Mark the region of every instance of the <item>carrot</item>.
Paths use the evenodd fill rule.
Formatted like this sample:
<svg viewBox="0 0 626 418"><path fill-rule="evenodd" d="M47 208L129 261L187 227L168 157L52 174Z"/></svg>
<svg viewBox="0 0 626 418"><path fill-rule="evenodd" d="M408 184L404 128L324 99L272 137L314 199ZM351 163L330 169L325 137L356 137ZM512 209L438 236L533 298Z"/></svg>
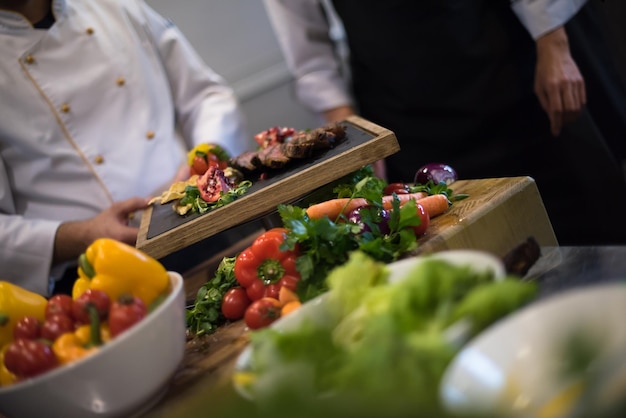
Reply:
<svg viewBox="0 0 626 418"><path fill-rule="evenodd" d="M332 199L309 206L306 210L307 215L312 219L320 219L327 215L334 222L342 213L348 215L353 210L361 206L367 205L367 200L363 198L339 198L335 199Z"/></svg>
<svg viewBox="0 0 626 418"><path fill-rule="evenodd" d="M399 201L400 206L409 201L410 200L418 200L428 196L427 192L415 192L417 193L404 194L400 194L396 195ZM393 195L388 195L382 197L383 208L387 210L393 209L392 203L393 199Z"/></svg>
<svg viewBox="0 0 626 418"><path fill-rule="evenodd" d="M449 205L449 201L447 196L443 194L434 194L422 198L416 201L416 203L421 205L428 214L430 218L432 218L443 213L448 209Z"/></svg>
<svg viewBox="0 0 626 418"><path fill-rule="evenodd" d="M284 316L296 310L301 306L301 302L299 301L290 301L283 306L281 310L281 316Z"/></svg>

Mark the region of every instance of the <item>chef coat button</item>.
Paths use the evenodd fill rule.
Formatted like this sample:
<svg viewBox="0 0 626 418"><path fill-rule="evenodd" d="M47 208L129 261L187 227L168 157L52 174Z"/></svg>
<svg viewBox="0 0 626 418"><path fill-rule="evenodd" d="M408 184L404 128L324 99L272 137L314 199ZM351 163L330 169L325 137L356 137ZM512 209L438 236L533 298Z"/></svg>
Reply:
<svg viewBox="0 0 626 418"><path fill-rule="evenodd" d="M102 155L98 155L94 158L94 162L99 165L103 163L104 161L104 159Z"/></svg>
<svg viewBox="0 0 626 418"><path fill-rule="evenodd" d="M86 29L86 33L89 35L92 35L94 32L93 28L89 27Z"/></svg>
<svg viewBox="0 0 626 418"><path fill-rule="evenodd" d="M25 57L25 62L28 64L33 64L35 61L34 57L30 54Z"/></svg>
<svg viewBox="0 0 626 418"><path fill-rule="evenodd" d="M123 86L125 83L125 79L122 77L118 77L116 81L117 85L119 86Z"/></svg>
<svg viewBox="0 0 626 418"><path fill-rule="evenodd" d="M155 136L155 132L151 130L148 130L146 134L146 138L149 140L153 139Z"/></svg>
<svg viewBox="0 0 626 418"><path fill-rule="evenodd" d="M69 105L67 104L63 104L61 107L61 111L64 113L69 113L70 111L71 110Z"/></svg>

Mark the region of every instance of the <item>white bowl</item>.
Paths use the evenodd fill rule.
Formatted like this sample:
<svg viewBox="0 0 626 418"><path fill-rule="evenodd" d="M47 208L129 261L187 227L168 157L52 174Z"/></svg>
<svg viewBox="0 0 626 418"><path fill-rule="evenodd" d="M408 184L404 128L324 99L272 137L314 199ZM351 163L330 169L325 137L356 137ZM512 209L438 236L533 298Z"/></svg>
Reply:
<svg viewBox="0 0 626 418"><path fill-rule="evenodd" d="M492 272L495 280L502 280L506 274L503 262L495 256L482 251L472 250L448 250L428 255L408 258L391 263L387 265L389 273L388 281L392 283L402 280L421 263L430 259L444 260L459 266L467 265L477 272ZM275 321L270 327L284 332L296 329L304 322L308 321L322 326L329 324L332 320L327 307L328 292L305 303L295 311ZM247 345L238 358L235 365L235 373L241 372L245 373L251 371L252 347ZM245 385L240 383L235 377L233 383L239 394L248 399L252 399L252 395Z"/></svg>
<svg viewBox="0 0 626 418"><path fill-rule="evenodd" d="M39 376L0 389L0 413L8 418L31 417L63 418L118 417L128 417L156 401L166 388L183 357L185 348L185 314L183 280L179 273L169 272L170 282L170 294L156 309L129 330L101 346L97 352L78 361L55 369Z"/></svg>
<svg viewBox="0 0 626 418"><path fill-rule="evenodd" d="M624 386L626 351L626 328L623 321L626 316L626 284L613 283L579 288L534 303L490 327L467 344L451 363L443 377L440 389L441 400L448 411L457 414L536 417L540 416L563 417L576 407L576 403L580 396L575 394L582 388L581 383L590 382L585 373L575 378L563 376L562 369L565 357L564 345L576 333L586 336L598 350L593 358L593 366L587 372L597 376L599 372L616 383L621 382L621 395L625 395ZM593 379L594 384L589 386L594 392L604 385ZM554 412L548 413L548 407L555 407Z"/></svg>

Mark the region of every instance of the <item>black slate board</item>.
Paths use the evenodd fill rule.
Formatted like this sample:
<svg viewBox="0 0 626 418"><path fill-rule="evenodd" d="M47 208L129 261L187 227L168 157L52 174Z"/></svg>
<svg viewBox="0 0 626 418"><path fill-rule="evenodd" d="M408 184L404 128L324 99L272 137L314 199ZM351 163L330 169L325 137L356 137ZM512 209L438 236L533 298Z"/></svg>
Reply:
<svg viewBox="0 0 626 418"><path fill-rule="evenodd" d="M288 177L301 170L311 167L332 157L342 153L358 145L363 144L376 137L372 134L362 130L355 126L349 123L342 123L346 128L346 136L336 147L317 153L314 157L301 161L296 161L280 170L269 172L267 178L262 179L256 178L249 179L254 183L245 195L259 192L272 184ZM200 214L195 213L184 216L178 215L172 208L172 202L162 205L156 204L153 208L149 226L146 236L150 239L186 223L192 220L210 213Z"/></svg>

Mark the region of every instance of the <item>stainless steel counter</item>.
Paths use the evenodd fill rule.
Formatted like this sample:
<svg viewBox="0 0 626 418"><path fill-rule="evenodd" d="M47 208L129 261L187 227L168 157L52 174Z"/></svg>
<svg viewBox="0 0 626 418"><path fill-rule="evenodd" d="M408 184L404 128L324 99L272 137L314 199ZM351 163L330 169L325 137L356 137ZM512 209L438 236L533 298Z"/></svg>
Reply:
<svg viewBox="0 0 626 418"><path fill-rule="evenodd" d="M595 246L593 247L542 247L540 258L527 273L526 278L530 280L537 280L540 285L540 298L544 298L562 291L581 286L586 286L604 282L623 281L626 285L626 246Z"/></svg>

